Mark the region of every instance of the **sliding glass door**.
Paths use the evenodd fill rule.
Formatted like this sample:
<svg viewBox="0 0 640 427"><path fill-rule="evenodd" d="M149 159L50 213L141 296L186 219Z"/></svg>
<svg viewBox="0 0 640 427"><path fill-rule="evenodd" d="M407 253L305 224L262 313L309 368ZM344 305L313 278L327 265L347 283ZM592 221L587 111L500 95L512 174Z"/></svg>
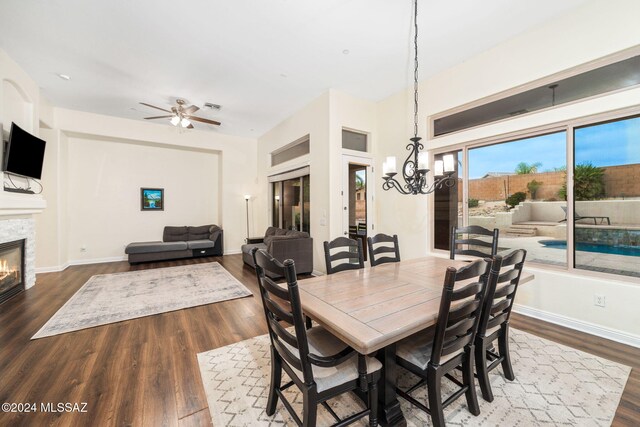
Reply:
<svg viewBox="0 0 640 427"><path fill-rule="evenodd" d="M272 183L272 225L284 229L310 232L310 176L306 175L299 177L278 181Z"/></svg>

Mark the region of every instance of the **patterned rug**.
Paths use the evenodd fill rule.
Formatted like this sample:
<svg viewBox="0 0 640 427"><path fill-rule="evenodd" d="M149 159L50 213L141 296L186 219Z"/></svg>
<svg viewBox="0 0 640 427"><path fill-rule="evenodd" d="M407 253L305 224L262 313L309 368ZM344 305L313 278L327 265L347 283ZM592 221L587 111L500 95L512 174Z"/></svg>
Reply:
<svg viewBox="0 0 640 427"><path fill-rule="evenodd" d="M517 330L511 329L511 355L516 378L513 382L505 381L500 367L489 374L495 399L490 403L483 400L477 387L481 413L476 418L468 412L464 395L444 410L447 426L538 426L543 425L610 426L631 368ZM214 427L229 426L249 426L296 425L280 402L275 415L269 418L265 413L270 375L269 337L265 335L199 354L198 359ZM342 417L362 410L361 400L351 394L345 394L329 402L331 407ZM398 398L409 426L431 425L430 417ZM284 392L298 413L302 414L302 397L295 386ZM318 407L318 426L332 425L333 420L324 407ZM400 385L404 387L415 383L415 377L401 369ZM422 388L412 394L426 402L426 388ZM448 396L453 389L444 388L442 396ZM366 418L355 425L365 426L369 423ZM289 380L283 373L283 383Z"/></svg>
<svg viewBox="0 0 640 427"><path fill-rule="evenodd" d="M201 264L92 276L54 315L31 339L35 339L146 316L248 296L253 294L217 262Z"/></svg>

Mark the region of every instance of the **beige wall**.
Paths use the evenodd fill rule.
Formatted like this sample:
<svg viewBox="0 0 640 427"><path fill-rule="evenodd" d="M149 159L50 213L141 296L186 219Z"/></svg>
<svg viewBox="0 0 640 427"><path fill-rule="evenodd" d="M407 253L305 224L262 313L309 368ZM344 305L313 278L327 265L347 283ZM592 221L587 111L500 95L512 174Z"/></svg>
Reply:
<svg viewBox="0 0 640 427"><path fill-rule="evenodd" d="M516 37L458 65L422 82L420 86L420 111L419 136L428 136L427 116L500 92L637 45L640 41L640 28L635 21L640 14L640 2L632 0L617 0L613 2L592 1L571 13ZM640 284L637 279L614 280L600 277L589 278L587 287L584 275L549 270L539 276L536 282L523 286L517 301L533 313L549 313L554 320L577 326L594 323L640 344L640 314L636 311L619 308L627 302L640 300ZM565 120L613 110L639 104L640 89L636 88L605 96L480 127L438 138L427 143L429 149L441 149L449 146ZM397 231L405 259L419 256L428 252L430 244L430 208L427 197L402 196L394 192L379 191L376 203L381 227ZM411 134L411 114L412 92L404 91L379 102L379 129L376 162L379 168L387 155L395 155L401 163L407 155L404 146ZM607 295L607 307L603 308L593 306L593 293Z"/></svg>
<svg viewBox="0 0 640 427"><path fill-rule="evenodd" d="M124 248L129 242L161 240L164 225L191 225L220 224L219 212L220 200L219 154L212 152L174 148L123 141L99 140L90 137L69 137L67 162L68 174L67 187L68 191L67 220L68 259L73 263L83 260L105 259L122 257ZM164 211L140 211L140 187L164 188Z"/></svg>

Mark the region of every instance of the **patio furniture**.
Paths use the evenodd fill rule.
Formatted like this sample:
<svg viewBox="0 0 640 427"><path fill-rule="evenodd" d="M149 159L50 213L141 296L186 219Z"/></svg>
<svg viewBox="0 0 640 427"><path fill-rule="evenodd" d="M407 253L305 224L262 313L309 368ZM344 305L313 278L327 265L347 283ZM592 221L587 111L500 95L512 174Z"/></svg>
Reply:
<svg viewBox="0 0 640 427"><path fill-rule="evenodd" d="M582 216L578 214L578 213L574 211L574 221L577 221L585 219L593 219L594 223L594 225L598 225L597 220L600 220L600 224L604 224L605 219L607 223L607 225L611 225L610 218L607 216ZM563 206L561 206L561 207L565 214L565 218L558 222L563 222L567 221L567 207Z"/></svg>
<svg viewBox="0 0 640 427"><path fill-rule="evenodd" d="M499 229L496 228L492 231L480 226L474 226L460 228L452 227L450 239L450 259L455 259L455 255L468 255L478 257L493 257L497 252L498 247ZM483 240L475 236L491 236L491 241ZM490 248L490 250L483 250L483 248Z"/></svg>
<svg viewBox="0 0 640 427"><path fill-rule="evenodd" d="M367 243L371 266L375 266L381 264L389 262L400 262L400 257L399 248L397 235L390 236L385 234L380 233L372 237L367 238ZM391 245L386 245L386 243L391 243ZM390 253L391 255L386 255Z"/></svg>
<svg viewBox="0 0 640 427"><path fill-rule="evenodd" d="M351 348L320 326L306 330L301 305L294 260L287 260L282 264L263 249L253 248L252 253L271 343L271 381L266 410L268 416L274 415L279 397L297 424L311 427L316 425L317 405L321 403L342 427L369 415L369 426L377 426L377 384L380 377L381 363L374 358L359 355ZM341 394L356 390L367 395L368 404L367 408L341 421L326 401ZM301 390L304 399L302 421L282 392L294 385ZM273 271L286 278L286 286L279 285L265 275L265 271ZM286 384L281 385L283 369L292 380Z"/></svg>
<svg viewBox="0 0 640 427"><path fill-rule="evenodd" d="M483 399L490 402L494 400L488 373L501 364L506 379L512 382L515 378L510 358L509 345L509 320L527 251L521 249L514 251L503 257L496 255L492 267L492 279L489 283L475 341L475 360L477 376ZM498 340L498 353L496 353L493 343ZM502 272L500 270L510 266L514 267Z"/></svg>

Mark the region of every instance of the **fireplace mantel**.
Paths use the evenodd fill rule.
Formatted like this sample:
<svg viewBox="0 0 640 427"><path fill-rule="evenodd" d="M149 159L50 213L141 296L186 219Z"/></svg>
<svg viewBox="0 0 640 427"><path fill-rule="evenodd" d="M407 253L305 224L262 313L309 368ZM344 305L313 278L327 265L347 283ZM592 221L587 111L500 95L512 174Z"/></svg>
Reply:
<svg viewBox="0 0 640 427"><path fill-rule="evenodd" d="M0 217L5 216L28 215L41 213L46 207L46 201L41 195L31 194L23 194L7 192L0 188Z"/></svg>

